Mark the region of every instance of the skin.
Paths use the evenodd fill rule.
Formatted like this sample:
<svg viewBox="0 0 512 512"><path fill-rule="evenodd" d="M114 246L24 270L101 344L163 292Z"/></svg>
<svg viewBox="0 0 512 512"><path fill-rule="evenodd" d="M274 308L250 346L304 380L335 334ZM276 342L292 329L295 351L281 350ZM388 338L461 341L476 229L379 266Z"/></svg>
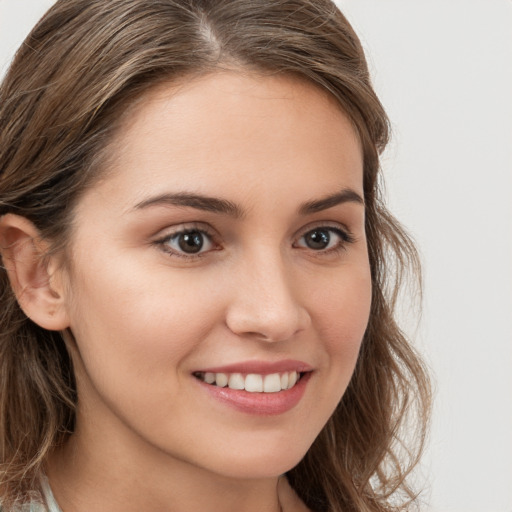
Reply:
<svg viewBox="0 0 512 512"><path fill-rule="evenodd" d="M277 494L285 511L306 510L281 476L300 461L336 407L351 378L368 319L372 291L364 225L364 205L353 199L319 211L299 214L299 206L349 189L363 198L361 147L353 127L333 99L319 89L289 77L265 77L237 72L221 72L155 89L127 113L113 146L113 158L107 173L78 201L66 267L52 271L51 280L76 371L79 400L76 432L49 462L48 473L54 493L64 512L92 510L124 511L160 510L278 511ZM270 416L243 413L211 398L192 374L198 369L247 361L278 361L284 359L304 360L313 369L301 401L288 412ZM238 205L240 216L160 203L140 208L140 204L167 193L195 193L223 199ZM177 245L163 239L185 228L208 230L200 256L178 255ZM309 248L305 235L318 228L330 235L329 249ZM333 230L349 231L352 241L346 241Z"/></svg>

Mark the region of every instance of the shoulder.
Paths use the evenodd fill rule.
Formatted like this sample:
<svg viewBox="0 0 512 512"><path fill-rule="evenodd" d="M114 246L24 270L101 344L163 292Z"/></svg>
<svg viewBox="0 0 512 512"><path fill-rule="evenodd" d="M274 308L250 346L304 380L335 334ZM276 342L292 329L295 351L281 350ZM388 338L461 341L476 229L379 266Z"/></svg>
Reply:
<svg viewBox="0 0 512 512"><path fill-rule="evenodd" d="M3 504L3 497L0 495L0 512L61 512L54 498L46 476L41 476L40 478L41 490L34 491L29 492L25 502L16 504L7 508Z"/></svg>

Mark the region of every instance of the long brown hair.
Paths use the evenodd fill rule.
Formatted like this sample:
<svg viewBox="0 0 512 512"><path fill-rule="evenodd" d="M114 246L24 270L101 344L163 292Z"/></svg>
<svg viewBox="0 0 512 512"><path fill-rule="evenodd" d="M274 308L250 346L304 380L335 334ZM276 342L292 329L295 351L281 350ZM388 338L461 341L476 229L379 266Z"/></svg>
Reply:
<svg viewBox="0 0 512 512"><path fill-rule="evenodd" d="M353 378L337 409L303 460L286 474L293 488L311 509L318 512L379 511L404 511L416 497L405 479L418 460L424 441L430 401L429 382L423 364L392 318L398 290L408 268L417 276L420 269L413 243L383 205L380 189L379 156L388 141L389 121L372 87L362 46L350 25L331 0L59 0L36 26L18 52L0 89L0 215L11 212L30 219L56 251L65 247L74 209L81 193L105 167L104 156L123 111L156 84L192 74L207 73L224 66L261 72L298 75L330 93L352 121L361 139L364 157L364 185L367 235L373 287L370 318ZM73 433L76 396L73 367L60 333L43 330L23 314L10 287L5 269L0 269L0 489L4 510L29 498L32 491L39 491L39 477L49 452ZM412 412L410 425L408 440L403 438L405 417Z"/></svg>

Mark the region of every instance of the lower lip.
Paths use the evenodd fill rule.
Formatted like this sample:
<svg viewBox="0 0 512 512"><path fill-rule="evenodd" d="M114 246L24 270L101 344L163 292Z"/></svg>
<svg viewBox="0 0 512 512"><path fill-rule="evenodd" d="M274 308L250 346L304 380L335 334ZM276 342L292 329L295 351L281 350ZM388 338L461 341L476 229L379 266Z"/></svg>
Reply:
<svg viewBox="0 0 512 512"><path fill-rule="evenodd" d="M207 391L211 397L241 412L256 415L277 415L285 413L295 407L300 401L304 394L311 372L308 372L303 374L299 381L290 389L272 393L267 393L257 392L253 393L242 390L236 390L225 387L220 387L206 383L196 379L203 389Z"/></svg>

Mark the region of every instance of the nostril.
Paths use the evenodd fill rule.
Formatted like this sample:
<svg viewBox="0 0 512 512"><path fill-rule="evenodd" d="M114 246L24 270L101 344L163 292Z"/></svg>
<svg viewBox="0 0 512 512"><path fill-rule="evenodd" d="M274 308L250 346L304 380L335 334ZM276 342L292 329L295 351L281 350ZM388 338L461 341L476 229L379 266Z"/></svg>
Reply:
<svg viewBox="0 0 512 512"><path fill-rule="evenodd" d="M285 341L294 337L297 333L306 329L310 324L310 317L306 309L302 310L301 306L293 305L293 312L291 306L287 310L275 311L265 311L258 315L254 314L249 308L237 307L232 307L226 317L226 325L232 332L242 337L268 343Z"/></svg>

